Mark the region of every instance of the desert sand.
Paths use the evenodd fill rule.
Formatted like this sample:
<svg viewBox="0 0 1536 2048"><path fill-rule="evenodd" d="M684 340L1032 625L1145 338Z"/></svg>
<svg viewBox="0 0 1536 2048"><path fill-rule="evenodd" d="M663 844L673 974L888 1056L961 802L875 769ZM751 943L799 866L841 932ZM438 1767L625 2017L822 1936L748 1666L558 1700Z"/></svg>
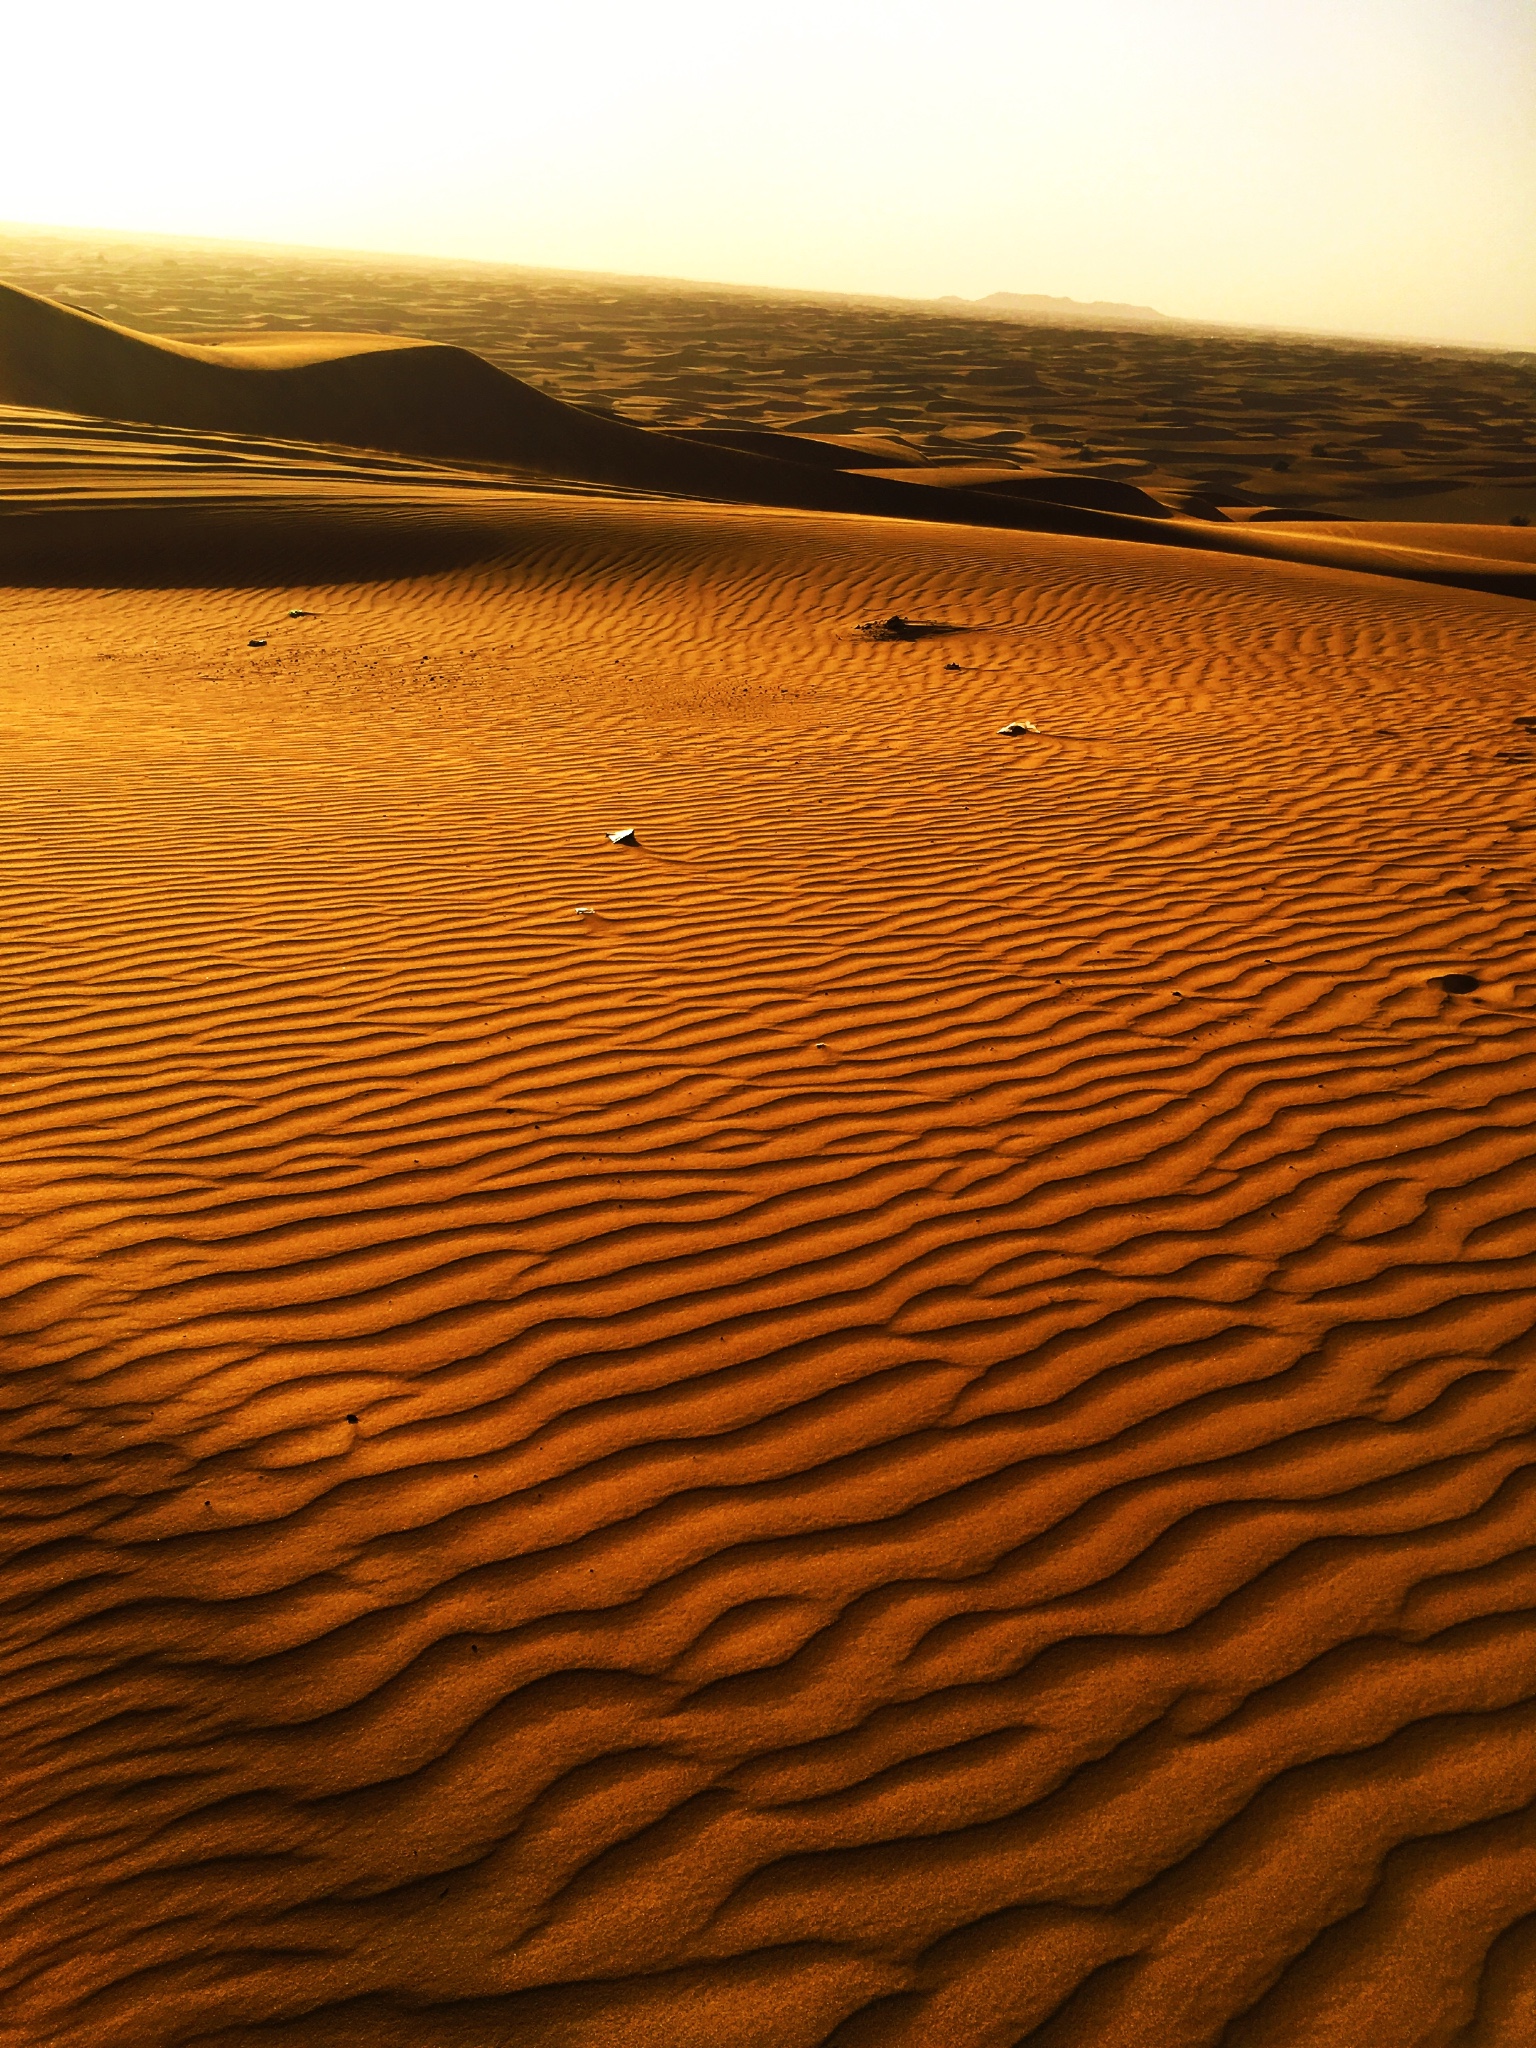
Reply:
<svg viewBox="0 0 1536 2048"><path fill-rule="evenodd" d="M844 299L449 262L26 230L0 225L0 279L123 324L169 337L357 328L460 345L554 397L672 431L766 429L842 440L888 461L990 465L1005 475L1035 479L1064 472L1138 488L1178 509L1243 516L1266 510L1366 520L1507 524L1514 516L1536 521L1536 382L1531 355L1162 324L1148 331L1141 307L1105 308L1100 324L1002 317L986 306Z"/></svg>
<svg viewBox="0 0 1536 2048"><path fill-rule="evenodd" d="M331 306L304 331L165 330L23 276L0 300L4 1004L5 1623L0 2033L38 2048L1521 2048L1536 2036L1536 944L1536 550L1529 531L1483 521L1223 521L882 476L932 459L838 466L846 409L794 456L572 410L573 394L397 332L359 338ZM785 434L782 417L741 404L736 433ZM952 347L1007 324L955 314Z"/></svg>

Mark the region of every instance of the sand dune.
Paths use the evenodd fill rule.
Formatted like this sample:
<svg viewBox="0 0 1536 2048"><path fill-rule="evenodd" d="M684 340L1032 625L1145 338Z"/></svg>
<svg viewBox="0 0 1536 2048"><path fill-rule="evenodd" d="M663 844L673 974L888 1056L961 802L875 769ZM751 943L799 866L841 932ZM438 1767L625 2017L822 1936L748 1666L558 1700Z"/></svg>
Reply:
<svg viewBox="0 0 1536 2048"><path fill-rule="evenodd" d="M1327 531L1335 537L1388 546L1404 544L1422 545L1437 553L1462 552L1512 563L1536 563L1536 529L1465 522L1439 524L1348 521L1329 521Z"/></svg>
<svg viewBox="0 0 1536 2048"><path fill-rule="evenodd" d="M667 431L804 432L898 450L896 460L990 461L1037 478L1067 474L1130 482L1177 508L1275 509L1375 521L1507 523L1536 517L1536 368L1529 354L1167 326L1109 328L986 316L976 308L593 276L492 264L31 231L0 226L0 278L138 330L189 339L217 332L377 330L465 347L547 394Z"/></svg>
<svg viewBox="0 0 1536 2048"><path fill-rule="evenodd" d="M662 435L570 406L508 376L468 350L376 334L272 334L187 341L144 335L24 292L0 286L0 403L133 422L395 451L440 461L508 465L588 482L815 509L888 511L921 519L939 516L930 500L824 463L787 462L747 449ZM996 507L983 507L983 518L1004 523Z"/></svg>
<svg viewBox="0 0 1536 2048"><path fill-rule="evenodd" d="M1074 501L1084 493L1016 500L989 489L950 489L943 500L914 482L801 462L660 434L585 413L511 378L466 350L380 335L273 335L197 342L140 335L66 306L0 285L0 405L215 432L396 451L440 462L508 466L591 483L734 502L1083 534L1324 564L1527 597L1536 596L1536 571L1524 564L1298 531L1177 522Z"/></svg>
<svg viewBox="0 0 1536 2048"><path fill-rule="evenodd" d="M507 528L498 513L509 497L509 477L367 451L119 422L0 406L0 571L10 583L182 585L201 582L262 585L296 577L371 578L414 572L475 560L505 547ZM546 497L562 487L541 476L537 487Z"/></svg>
<svg viewBox="0 0 1536 2048"><path fill-rule="evenodd" d="M49 2048L1523 2048L1536 2028L1536 1463L1535 612L1505 594L1415 581L1438 563L1515 576L1488 534L1197 529L1247 553L1109 537L717 502L365 443L394 401L496 390L444 349L159 343L22 311L76 354L6 353L0 431L3 1042L0 1274L6 1348L0 2038ZM185 414L156 423L87 415L87 389ZM926 624L922 638L861 635L892 612ZM940 508L978 492L905 487Z"/></svg>

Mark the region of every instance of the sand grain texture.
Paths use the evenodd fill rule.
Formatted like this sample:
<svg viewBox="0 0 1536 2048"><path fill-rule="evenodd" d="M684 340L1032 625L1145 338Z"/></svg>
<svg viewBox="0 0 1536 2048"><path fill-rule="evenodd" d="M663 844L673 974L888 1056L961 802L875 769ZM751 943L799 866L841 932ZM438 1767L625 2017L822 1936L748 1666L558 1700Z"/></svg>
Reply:
<svg viewBox="0 0 1536 2048"><path fill-rule="evenodd" d="M5 593L3 1212L6 1540L1 2027L36 2048L437 2048L1293 2048L1296 2043L1518 2048L1536 2022L1536 1274L1535 613L1508 596L1175 546L516 483L218 429L116 427L12 400L1 535L25 570ZM857 635L892 611L945 629L914 641ZM81 580L138 546L133 578Z"/></svg>

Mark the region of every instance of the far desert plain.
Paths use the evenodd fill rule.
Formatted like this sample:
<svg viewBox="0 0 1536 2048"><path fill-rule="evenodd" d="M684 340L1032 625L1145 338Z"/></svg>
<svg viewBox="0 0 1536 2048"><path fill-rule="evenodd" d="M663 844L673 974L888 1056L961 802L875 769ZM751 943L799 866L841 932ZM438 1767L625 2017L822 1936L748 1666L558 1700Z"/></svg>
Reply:
<svg viewBox="0 0 1536 2048"><path fill-rule="evenodd" d="M0 877L4 1660L0 1667L0 2039L45 2048L1530 2048L1536 2011L1536 355L1198 327L1128 309L882 300L0 229Z"/></svg>

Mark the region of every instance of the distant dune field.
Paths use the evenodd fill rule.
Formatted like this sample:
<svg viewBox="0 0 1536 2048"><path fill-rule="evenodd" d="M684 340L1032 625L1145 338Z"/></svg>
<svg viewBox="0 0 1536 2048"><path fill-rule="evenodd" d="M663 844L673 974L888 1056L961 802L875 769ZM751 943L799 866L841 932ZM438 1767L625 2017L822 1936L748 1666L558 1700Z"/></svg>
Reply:
<svg viewBox="0 0 1536 2048"><path fill-rule="evenodd" d="M552 377L402 331L245 334L63 304L33 277L0 294L0 666L5 1571L0 2037L43 2048L1514 2048L1536 2039L1536 608L1536 542L1506 522L1198 518L1141 479L985 462L935 489L933 440L823 421L601 418ZM954 316L956 361L1001 323Z"/></svg>
<svg viewBox="0 0 1536 2048"><path fill-rule="evenodd" d="M1536 355L1146 323L1146 307L1077 307L1074 320L1007 316L985 305L852 299L405 258L183 243L0 227L0 279L132 327L176 337L225 330L377 330L465 347L552 396L666 430L770 428L903 448L906 461L988 463L1028 477L1068 473L1128 482L1178 507L1243 516L1268 508L1380 521L1493 524L1536 518Z"/></svg>

